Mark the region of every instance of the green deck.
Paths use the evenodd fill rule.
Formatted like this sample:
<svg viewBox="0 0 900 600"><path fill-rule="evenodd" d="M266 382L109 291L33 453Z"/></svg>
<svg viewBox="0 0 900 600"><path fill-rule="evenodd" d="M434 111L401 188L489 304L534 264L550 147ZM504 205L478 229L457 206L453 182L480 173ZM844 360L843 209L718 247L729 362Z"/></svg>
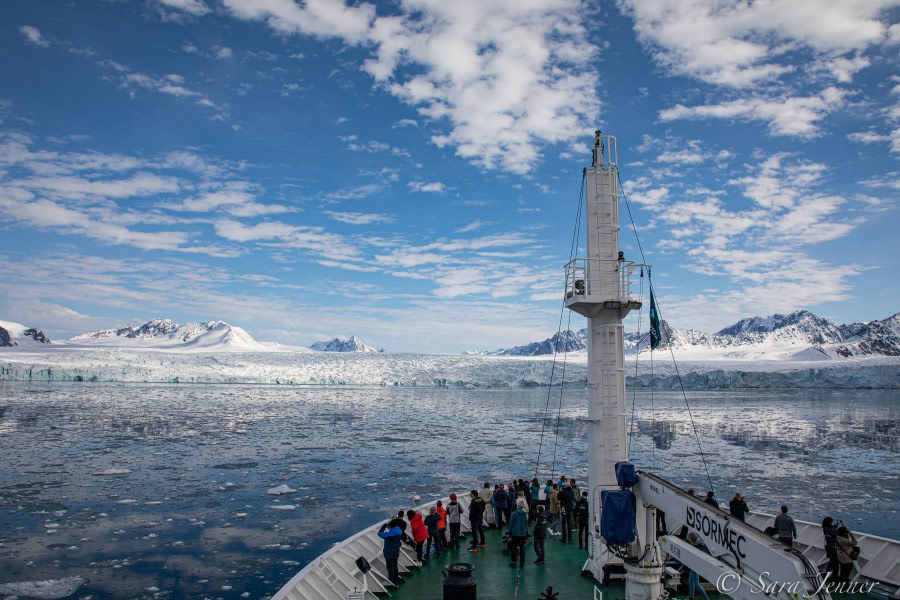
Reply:
<svg viewBox="0 0 900 600"><path fill-rule="evenodd" d="M591 576L581 575L581 569L588 556L587 551L578 549L577 541L562 543L558 537L549 536L546 543L545 564L534 564L535 556L531 542L526 547L526 559L524 568L510 567L510 554L502 552L501 531L488 529L486 533L486 549L479 548L477 553L468 553L468 539L463 541L463 548L442 553L440 560L434 556L420 568L413 567L410 573L404 574L398 590L392 590L391 597L400 600L443 600L443 576L441 572L445 565L453 563L469 563L475 566L473 574L477 582L477 600L538 600L549 585L559 594L558 600L593 600L595 585L603 594L603 600L625 600L624 580L614 580L605 588ZM831 600L871 600L871 596L863 594L833 594ZM718 594L707 584L707 590L712 600L727 597ZM671 589L669 599L687 598L686 592L673 593Z"/></svg>
<svg viewBox="0 0 900 600"><path fill-rule="evenodd" d="M463 541L463 548L442 553L440 560L434 556L420 569L413 568L410 573L402 576L404 580L397 591L392 591L392 597L402 600L441 600L443 596L443 576L441 572L445 565L453 563L470 563L476 566L472 574L477 581L477 600L536 600L551 585L554 592L559 592L559 600L592 599L595 585L600 586L591 576L581 576L580 571L588 556L587 551L578 549L577 541L562 543L557 536L547 538L544 564L535 564L534 549L530 542L526 547L526 559L524 568L510 567L510 554L502 552L501 534L499 530L486 530L486 549L479 548L477 553L468 552L468 539ZM604 600L621 600L625 597L623 581L613 581L608 588L602 589Z"/></svg>

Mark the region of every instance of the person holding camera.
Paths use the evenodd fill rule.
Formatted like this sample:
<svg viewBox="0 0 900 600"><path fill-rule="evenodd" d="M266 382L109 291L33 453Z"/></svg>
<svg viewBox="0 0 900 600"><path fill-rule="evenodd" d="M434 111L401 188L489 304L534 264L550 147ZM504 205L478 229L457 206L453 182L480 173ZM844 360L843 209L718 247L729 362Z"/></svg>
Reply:
<svg viewBox="0 0 900 600"><path fill-rule="evenodd" d="M837 555L840 566L838 581L840 583L849 583L854 560L859 556L859 550L857 541L850 530L846 527L843 521L839 519L836 539L837 543Z"/></svg>

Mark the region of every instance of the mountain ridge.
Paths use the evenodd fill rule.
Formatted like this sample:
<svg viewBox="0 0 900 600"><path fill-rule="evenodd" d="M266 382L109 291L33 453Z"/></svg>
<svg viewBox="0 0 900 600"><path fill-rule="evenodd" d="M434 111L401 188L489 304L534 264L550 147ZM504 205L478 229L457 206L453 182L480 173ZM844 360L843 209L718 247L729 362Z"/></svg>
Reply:
<svg viewBox="0 0 900 600"><path fill-rule="evenodd" d="M663 340L658 350L673 350L687 358L734 359L825 360L871 356L900 356L900 312L880 320L839 325L805 310L790 313L745 318L712 334L690 329L677 329L662 321ZM95 330L53 344L40 329L0 320L0 347L114 347L195 351L278 351L278 344L261 344L243 329L222 321L192 322L181 325L170 319L157 318L137 327L129 325L119 328ZM469 353L490 356L542 356L587 350L587 328L579 330L559 332L544 340L510 348ZM355 336L315 342L305 351L367 353L386 352L372 348ZM649 346L649 333L626 332L624 338L626 353L644 352Z"/></svg>
<svg viewBox="0 0 900 600"><path fill-rule="evenodd" d="M719 354L721 358L753 358L768 354L775 358L802 360L825 360L869 355L900 356L900 312L882 320L844 325L837 325L806 310L799 310L786 315L777 314L766 317L752 317L743 319L712 334L690 329L674 329L665 321L660 322L663 340L657 350L670 350L691 353ZM543 341L484 353L499 356L533 356L587 350L587 328L574 332L568 330L554 335ZM624 338L627 353L645 351L649 346L649 332L641 334L626 332Z"/></svg>

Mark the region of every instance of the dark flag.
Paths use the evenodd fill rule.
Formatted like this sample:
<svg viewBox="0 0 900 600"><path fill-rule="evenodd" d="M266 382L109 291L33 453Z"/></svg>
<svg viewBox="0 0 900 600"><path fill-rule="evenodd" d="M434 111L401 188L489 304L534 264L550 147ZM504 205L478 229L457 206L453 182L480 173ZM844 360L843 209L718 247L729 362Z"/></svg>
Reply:
<svg viewBox="0 0 900 600"><path fill-rule="evenodd" d="M651 286L650 295L650 346L651 350L655 349L660 345L662 338L660 327L660 321L652 288Z"/></svg>

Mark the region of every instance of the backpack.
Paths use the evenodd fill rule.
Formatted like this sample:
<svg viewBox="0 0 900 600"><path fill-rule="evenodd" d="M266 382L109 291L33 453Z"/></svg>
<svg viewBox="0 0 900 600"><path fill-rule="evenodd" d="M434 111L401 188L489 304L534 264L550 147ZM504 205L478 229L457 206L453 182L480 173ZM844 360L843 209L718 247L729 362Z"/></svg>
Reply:
<svg viewBox="0 0 900 600"><path fill-rule="evenodd" d="M854 546L848 555L852 560L856 560L860 555L861 550L858 546Z"/></svg>

